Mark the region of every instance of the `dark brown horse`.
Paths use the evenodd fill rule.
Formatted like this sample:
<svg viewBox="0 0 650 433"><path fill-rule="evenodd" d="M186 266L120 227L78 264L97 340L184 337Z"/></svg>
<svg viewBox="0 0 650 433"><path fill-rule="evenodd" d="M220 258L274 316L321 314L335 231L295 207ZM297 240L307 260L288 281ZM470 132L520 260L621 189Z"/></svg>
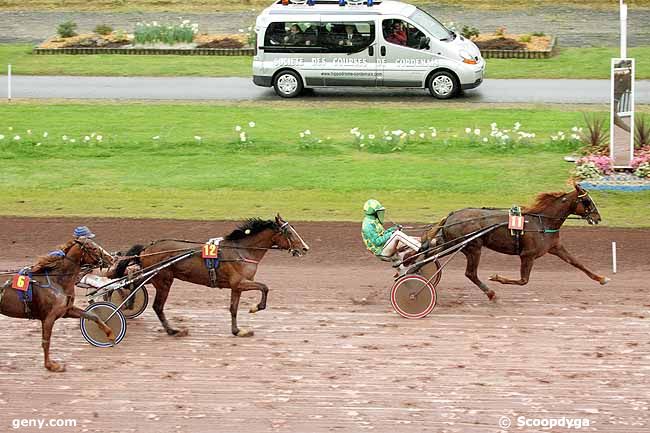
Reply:
<svg viewBox="0 0 650 433"><path fill-rule="evenodd" d="M20 299L18 290L11 288L11 280L6 282L0 289L0 313L8 317L37 319L42 322L42 345L44 352L44 367L54 372L66 371L62 364L50 360L49 353L50 339L54 322L60 318L79 318L83 317L98 323L109 339L114 340L114 336L112 330L96 316L85 312L81 309L74 306L75 292L75 284L82 266L97 267L111 264L114 259L102 248L89 239L83 237L68 242L60 247L61 254L41 257L35 265L31 267L32 279L32 302L26 302Z"/></svg>
<svg viewBox="0 0 650 433"><path fill-rule="evenodd" d="M592 279L604 285L608 282L609 278L595 274L580 263L568 252L560 242L559 230L569 215L580 216L591 224L599 224L601 217L595 204L587 192L576 184L570 193L543 193L538 195L534 204L522 210L525 220L524 232L519 240L513 236L507 226L503 225L484 235L468 243L462 250L467 260L465 275L492 300L496 296L495 292L479 279L477 272L481 254L481 248L485 247L504 254L520 256L521 264L520 279L516 280L497 275L490 276L490 280L504 284L527 285L535 259L550 253L581 270ZM468 208L450 213L439 225L425 234L424 239L429 240L435 239L437 245L452 245L471 233L494 225L508 223L508 211L485 208Z"/></svg>
<svg viewBox="0 0 650 433"><path fill-rule="evenodd" d="M240 329L237 325L237 313L242 291L257 290L261 292L261 299L258 305L251 308L250 313L266 309L268 290L268 285L253 281L259 264L269 249L287 250L295 256L301 255L310 249L290 224L277 215L274 220L249 219L222 240L219 247L219 264L216 274L216 287L231 289L230 311L231 315L231 330L234 335L242 337L253 335L253 331ZM147 246L136 245L127 252L127 258L119 262L113 277L124 276L124 269L131 263L130 256L137 255L137 262L144 267L150 267L188 251L193 250L195 254L160 271L151 281L157 290L153 307L167 334L180 336L187 335L187 330L179 330L172 327L167 320L164 313L164 307L174 278L208 287L212 286L209 271L201 254L203 243L179 240L158 240Z"/></svg>

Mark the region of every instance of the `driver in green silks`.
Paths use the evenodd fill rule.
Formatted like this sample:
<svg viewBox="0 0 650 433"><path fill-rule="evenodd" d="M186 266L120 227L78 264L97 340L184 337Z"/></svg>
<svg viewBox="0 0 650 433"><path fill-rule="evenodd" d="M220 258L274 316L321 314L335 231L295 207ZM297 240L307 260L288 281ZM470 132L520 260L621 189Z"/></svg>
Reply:
<svg viewBox="0 0 650 433"><path fill-rule="evenodd" d="M370 199L364 205L364 210L365 216L362 226L362 236L364 244L369 251L378 256L397 259L401 262L408 250L414 251L418 251L421 246L420 240L414 237L404 234L401 230L401 226L394 226L387 229L383 227L385 213L385 209L378 200Z"/></svg>

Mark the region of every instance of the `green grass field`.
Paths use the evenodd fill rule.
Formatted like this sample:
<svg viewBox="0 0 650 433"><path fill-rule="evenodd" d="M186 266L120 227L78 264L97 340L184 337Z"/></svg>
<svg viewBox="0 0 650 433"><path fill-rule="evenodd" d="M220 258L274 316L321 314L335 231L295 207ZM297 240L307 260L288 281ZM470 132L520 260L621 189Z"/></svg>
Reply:
<svg viewBox="0 0 650 433"><path fill-rule="evenodd" d="M209 76L213 77L232 76L251 77L252 57L210 56L145 56L123 55L31 55L31 46L23 44L0 44L0 64L3 69L11 63L15 75L76 75L99 76ZM609 78L611 58L617 56L617 48L571 48L561 50L556 57L549 59L487 59L487 78L566 78L603 79ZM629 56L637 58L636 73L637 79L650 79L650 47L638 47L629 49Z"/></svg>
<svg viewBox="0 0 650 433"><path fill-rule="evenodd" d="M477 109L471 110L412 108L379 108L351 115L339 106L304 106L285 104L249 104L242 106L206 104L193 105L177 104L38 104L0 104L0 183L0 215L105 216L218 219L237 219L256 215L267 217L278 210L290 219L315 220L359 220L361 204L369 197L380 198L391 210L390 218L400 221L436 221L453 209L469 206L507 206L527 203L536 192L566 189L571 166L562 160L572 146L549 144L549 134L580 124L583 116L578 112L537 109L521 110ZM649 226L650 193L597 193L597 197L606 225L629 227ZM382 128L423 131L436 126L439 136L409 143L402 152L378 153L358 150L349 131L353 127L382 136ZM509 149L467 142L465 127L480 128L483 137L493 121L506 129L519 120L524 131L538 134L534 142ZM307 150L301 149L298 134L306 129L325 142ZM254 142L240 149L236 125L242 125ZM371 129L363 125L378 125Z"/></svg>
<svg viewBox="0 0 650 433"><path fill-rule="evenodd" d="M0 10L59 10L94 11L98 10L115 11L155 11L206 12L254 9L258 10L271 4L273 0L241 0L237 1L223 0L194 0L190 2L179 0L95 0L91 2L84 0L0 0ZM495 9L499 10L531 8L531 0L513 0L506 2L495 2L491 0L410 0L409 2L415 4L429 4L433 3L485 9ZM599 0L537 0L533 3L539 7L548 5L573 6L589 8L612 9L616 7L618 2ZM628 0L627 3L635 7L650 7L650 0Z"/></svg>

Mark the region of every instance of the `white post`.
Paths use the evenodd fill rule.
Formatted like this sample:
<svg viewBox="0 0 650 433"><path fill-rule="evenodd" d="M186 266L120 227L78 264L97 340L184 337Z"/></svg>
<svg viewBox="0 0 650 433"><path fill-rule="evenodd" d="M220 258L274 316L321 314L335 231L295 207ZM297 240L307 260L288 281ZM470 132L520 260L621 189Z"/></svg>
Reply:
<svg viewBox="0 0 650 433"><path fill-rule="evenodd" d="M612 242L612 269L614 274L618 273L617 272L617 257L616 242Z"/></svg>
<svg viewBox="0 0 650 433"><path fill-rule="evenodd" d="M627 56L627 6L624 2L624 0L620 0L620 19L621 27L620 50L620 57L626 60Z"/></svg>
<svg viewBox="0 0 650 433"><path fill-rule="evenodd" d="M8 67L8 72L7 89L7 93L8 101L10 102L12 97L11 92L11 64L9 64Z"/></svg>

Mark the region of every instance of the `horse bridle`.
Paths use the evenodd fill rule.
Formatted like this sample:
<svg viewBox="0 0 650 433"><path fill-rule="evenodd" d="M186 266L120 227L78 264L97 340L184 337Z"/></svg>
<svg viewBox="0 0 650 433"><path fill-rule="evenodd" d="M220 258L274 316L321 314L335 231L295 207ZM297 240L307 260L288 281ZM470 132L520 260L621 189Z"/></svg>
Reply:
<svg viewBox="0 0 650 433"><path fill-rule="evenodd" d="M294 228L293 228L289 222L284 222L279 228L280 231L285 238L289 244L289 252L294 255L300 255L301 253L299 249L294 248L290 233L292 233L301 241L303 245L306 245L304 241Z"/></svg>
<svg viewBox="0 0 650 433"><path fill-rule="evenodd" d="M82 261L85 254L88 254L87 247L87 242L92 242L95 246L99 253L99 256L96 261L98 263L95 265L87 265L92 269L99 268L103 268L105 263L103 258L104 254L110 255L105 249L95 242L87 238L82 241L79 239L75 239L75 243L80 244L81 248L82 255L81 256Z"/></svg>
<svg viewBox="0 0 650 433"><path fill-rule="evenodd" d="M592 198L591 198L586 190L582 194L578 194L576 198L575 207L577 207L578 203L582 204L585 210L585 214L581 217L587 220L589 224L596 224L592 217L593 214L597 212L599 213L596 205Z"/></svg>

